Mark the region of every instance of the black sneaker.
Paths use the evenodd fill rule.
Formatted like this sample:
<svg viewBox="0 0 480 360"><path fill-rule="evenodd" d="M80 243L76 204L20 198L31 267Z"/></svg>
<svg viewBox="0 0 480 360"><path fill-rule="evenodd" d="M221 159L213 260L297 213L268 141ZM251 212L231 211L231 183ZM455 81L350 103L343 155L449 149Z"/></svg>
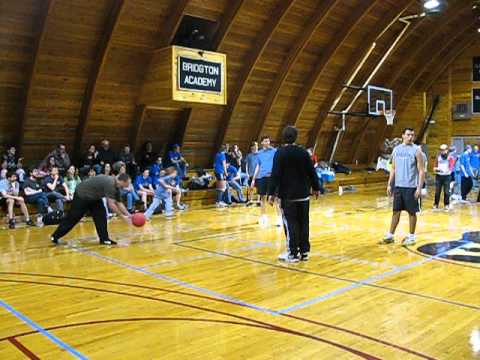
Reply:
<svg viewBox="0 0 480 360"><path fill-rule="evenodd" d="M26 221L26 225L30 226L34 226L32 227L36 226L34 222L30 219Z"/></svg>
<svg viewBox="0 0 480 360"><path fill-rule="evenodd" d="M110 239L103 241L101 239L100 244L103 245L117 245L117 242L114 241Z"/></svg>
<svg viewBox="0 0 480 360"><path fill-rule="evenodd" d="M15 219L10 219L8 223L10 224L8 225L9 229L15 229L16 224Z"/></svg>
<svg viewBox="0 0 480 360"><path fill-rule="evenodd" d="M58 245L59 243L59 239L58 239L53 236L50 237L50 238L53 244Z"/></svg>
<svg viewBox="0 0 480 360"><path fill-rule="evenodd" d="M303 261L308 261L309 259L309 253L307 252L308 253L304 253L300 254L300 260Z"/></svg>

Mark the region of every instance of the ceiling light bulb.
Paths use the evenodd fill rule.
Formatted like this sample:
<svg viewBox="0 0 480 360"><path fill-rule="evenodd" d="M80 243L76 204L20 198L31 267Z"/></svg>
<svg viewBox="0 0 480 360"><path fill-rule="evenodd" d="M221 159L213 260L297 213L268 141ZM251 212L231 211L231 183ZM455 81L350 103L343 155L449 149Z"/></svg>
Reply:
<svg viewBox="0 0 480 360"><path fill-rule="evenodd" d="M428 10L431 10L439 6L440 4L438 0L428 0L424 2L424 8Z"/></svg>

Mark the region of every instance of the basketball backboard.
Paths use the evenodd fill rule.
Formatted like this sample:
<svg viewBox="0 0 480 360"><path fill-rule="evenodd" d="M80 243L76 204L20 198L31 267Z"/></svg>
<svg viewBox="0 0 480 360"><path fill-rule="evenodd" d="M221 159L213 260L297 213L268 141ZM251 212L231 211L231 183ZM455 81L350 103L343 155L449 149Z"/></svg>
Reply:
<svg viewBox="0 0 480 360"><path fill-rule="evenodd" d="M393 111L393 90L385 88L371 85L368 85L367 91L368 101L368 114L374 116L381 116L385 114L385 112L389 112Z"/></svg>

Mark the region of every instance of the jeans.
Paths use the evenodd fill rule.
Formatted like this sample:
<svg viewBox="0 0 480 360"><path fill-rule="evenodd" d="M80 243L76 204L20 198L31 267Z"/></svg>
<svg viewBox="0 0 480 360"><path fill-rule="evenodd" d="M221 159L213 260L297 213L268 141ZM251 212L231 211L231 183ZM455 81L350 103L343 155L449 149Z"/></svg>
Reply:
<svg viewBox="0 0 480 360"><path fill-rule="evenodd" d="M435 197L434 205L438 207L440 200L440 196L443 188L444 196L444 202L445 206L449 206L449 200L450 196L449 191L450 185L451 175L436 175L435 186L436 186Z"/></svg>
<svg viewBox="0 0 480 360"><path fill-rule="evenodd" d="M187 171L187 167L185 163L183 162L179 162L181 163L175 163L174 166L176 168L177 172L177 177L176 179L177 185L181 186L183 178L186 177Z"/></svg>
<svg viewBox="0 0 480 360"><path fill-rule="evenodd" d="M234 180L232 180L228 182L228 185L232 188L237 192L238 200L242 202L246 201L245 200L243 195L242 188L238 182Z"/></svg>
<svg viewBox="0 0 480 360"><path fill-rule="evenodd" d="M50 191L52 192L47 192L46 194L49 201L53 201L57 204L56 205L57 210L64 212L64 202L65 200L63 195L58 192L54 191Z"/></svg>
<svg viewBox="0 0 480 360"><path fill-rule="evenodd" d="M171 192L167 192L162 189L160 191L158 190L155 191L155 195L151 204L148 208L144 215L148 219L150 219L154 213L157 208L161 205L162 201L165 203L165 215L172 215L173 213L173 205L172 194Z"/></svg>
<svg viewBox="0 0 480 360"><path fill-rule="evenodd" d="M37 205L38 213L42 215L46 214L49 205L49 201L47 195L43 192L28 196L25 197L26 202L30 204L35 204Z"/></svg>
<svg viewBox="0 0 480 360"><path fill-rule="evenodd" d="M133 191L126 190L122 190L122 197L125 197L127 201L127 208L130 212L131 211L134 209L135 202L140 200L140 198L137 193L133 190Z"/></svg>
<svg viewBox="0 0 480 360"><path fill-rule="evenodd" d="M227 182L225 191L223 193L223 202L228 203L226 204L231 204L232 202L230 188L229 184Z"/></svg>
<svg viewBox="0 0 480 360"><path fill-rule="evenodd" d="M248 183L249 177L246 173L240 172L240 184L243 186L248 186Z"/></svg>
<svg viewBox="0 0 480 360"><path fill-rule="evenodd" d="M473 184L472 177L470 177L466 178L462 176L461 179L461 192L462 200L466 200L468 195L470 192L473 186Z"/></svg>

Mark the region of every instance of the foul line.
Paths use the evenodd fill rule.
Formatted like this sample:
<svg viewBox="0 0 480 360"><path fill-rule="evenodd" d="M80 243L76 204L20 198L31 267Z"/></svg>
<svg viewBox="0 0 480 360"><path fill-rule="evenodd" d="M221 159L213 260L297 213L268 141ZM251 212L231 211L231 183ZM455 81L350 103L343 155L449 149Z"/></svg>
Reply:
<svg viewBox="0 0 480 360"><path fill-rule="evenodd" d="M84 360L88 360L88 358L84 355L79 352L72 347L61 340L32 320L25 315L15 309L7 303L0 299L0 306L2 307L13 315L27 324L32 328L46 337L61 348L65 350L71 354L76 358Z"/></svg>
<svg viewBox="0 0 480 360"><path fill-rule="evenodd" d="M86 255L91 256L109 263L149 276L186 288L220 299L229 301L233 303L265 313L272 315L281 315L277 311L251 304L239 299L204 288L191 283L180 280L160 273L152 272L141 267L131 265L110 257L108 257L86 249L71 247L71 249Z"/></svg>
<svg viewBox="0 0 480 360"><path fill-rule="evenodd" d="M408 270L415 268L442 257L444 255L451 251L473 242L467 241L454 248L442 252L434 256L430 256L424 259L412 263L397 267L393 270L369 277L363 280L356 281L356 282L307 301L303 302L297 304L278 311L279 313L284 314L304 308L327 300L347 292L365 285L369 285Z"/></svg>

